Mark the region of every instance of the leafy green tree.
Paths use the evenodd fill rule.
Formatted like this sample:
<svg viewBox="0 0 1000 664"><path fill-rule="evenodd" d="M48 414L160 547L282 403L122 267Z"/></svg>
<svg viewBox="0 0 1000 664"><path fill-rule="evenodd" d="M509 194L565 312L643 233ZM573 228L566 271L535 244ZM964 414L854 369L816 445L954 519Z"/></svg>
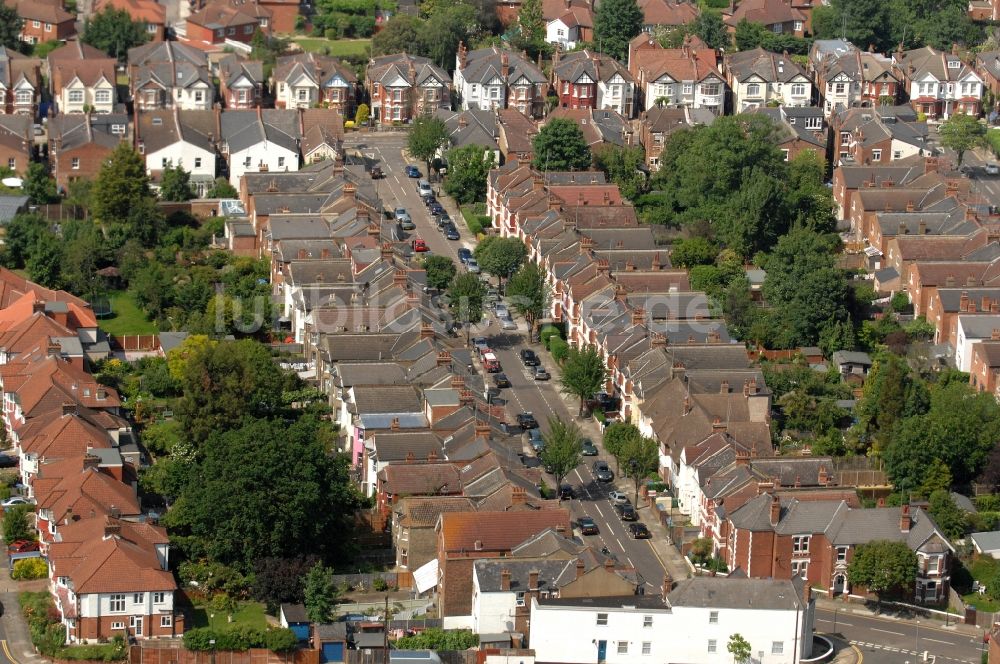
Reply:
<svg viewBox="0 0 1000 664"><path fill-rule="evenodd" d="M541 460L546 470L554 476L557 487L561 485L566 475L581 463L582 455L582 442L583 438L579 428L574 422L568 422L556 416L548 420L549 431L542 436L545 443L540 455Z"/></svg>
<svg viewBox="0 0 1000 664"><path fill-rule="evenodd" d="M700 237L692 237L675 240L671 247L670 255L672 264L679 267L688 268L696 266L711 265L719 254L719 247L707 239Z"/></svg>
<svg viewBox="0 0 1000 664"><path fill-rule="evenodd" d="M939 489L930 494L929 501L929 511L935 522L945 535L950 539L955 540L964 536L968 526L968 517L957 505L947 489Z"/></svg>
<svg viewBox="0 0 1000 664"><path fill-rule="evenodd" d="M485 294L485 289L482 282L477 275L469 273L463 273L457 275L452 281L448 288L449 306L453 315L457 321L466 327L467 342L470 332L470 326L481 321L483 314L483 305Z"/></svg>
<svg viewBox="0 0 1000 664"><path fill-rule="evenodd" d="M40 236L52 233L49 222L39 214L20 213L15 215L6 226L4 240L2 257L4 266L13 269L23 268L30 257Z"/></svg>
<svg viewBox="0 0 1000 664"><path fill-rule="evenodd" d="M524 317L529 327L529 340L534 337L535 330L537 323L547 312L549 304L549 293L544 270L535 263L527 262L509 279L506 285L506 292L507 298L514 310Z"/></svg>
<svg viewBox="0 0 1000 664"><path fill-rule="evenodd" d="M223 198L238 198L239 194L237 190L231 185L227 179L223 177L218 177L215 181L212 187L206 191L205 197L210 199Z"/></svg>
<svg viewBox="0 0 1000 664"><path fill-rule="evenodd" d="M633 436L628 438L622 451L620 466L626 469L634 485L634 504L638 505L638 498L639 490L643 481L659 469L659 447L656 441L648 437L642 436Z"/></svg>
<svg viewBox="0 0 1000 664"><path fill-rule="evenodd" d="M109 225L126 223L138 201L152 199L144 162L141 156L126 142L121 142L103 164L93 185L90 204L93 217L99 224Z"/></svg>
<svg viewBox="0 0 1000 664"><path fill-rule="evenodd" d="M28 196L31 203L38 205L53 203L59 201L55 181L49 174L45 165L39 162L32 162L26 171L23 181L23 193Z"/></svg>
<svg viewBox="0 0 1000 664"><path fill-rule="evenodd" d="M752 651L751 644L743 637L738 632L731 635L727 645L727 650L733 657L734 664L743 664L750 661Z"/></svg>
<svg viewBox="0 0 1000 664"><path fill-rule="evenodd" d="M605 450L615 458L617 470L620 471L626 450L633 446L636 440L642 438L641 432L634 424L622 422L616 422L606 427L604 431L603 442Z"/></svg>
<svg viewBox="0 0 1000 664"><path fill-rule="evenodd" d="M723 21L721 15L715 12L709 11L702 11L691 25L692 32L706 43L711 48L716 49L728 47L730 43L730 36L727 27Z"/></svg>
<svg viewBox="0 0 1000 664"><path fill-rule="evenodd" d="M607 372L602 357L596 347L592 345L588 345L582 348L571 347L564 363L560 383L563 392L580 399L579 415L584 416L586 401L604 388Z"/></svg>
<svg viewBox="0 0 1000 664"><path fill-rule="evenodd" d="M36 540L34 528L28 515L32 512L32 507L28 505L14 505L6 510L2 523L4 540L7 545L19 540Z"/></svg>
<svg viewBox="0 0 1000 664"><path fill-rule="evenodd" d="M440 290L445 289L455 276L457 272L456 266L453 260L446 256L440 255L433 255L423 260L423 267L426 273L426 278L428 286Z"/></svg>
<svg viewBox="0 0 1000 664"><path fill-rule="evenodd" d="M481 241L474 250L475 256L481 268L503 281L510 278L522 265L527 255L527 249L522 241L516 237L503 238L496 236L488 236Z"/></svg>
<svg viewBox="0 0 1000 664"><path fill-rule="evenodd" d="M21 39L21 33L24 22L17 12L15 6L4 4L0 6L0 44L7 48L15 50L19 50L24 47L24 43Z"/></svg>
<svg viewBox="0 0 1000 664"><path fill-rule="evenodd" d="M363 126L367 124L370 116L370 107L366 104L363 103L358 105L355 114L355 123L359 126Z"/></svg>
<svg viewBox="0 0 1000 664"><path fill-rule="evenodd" d="M163 201L188 201L195 197L195 195L190 183L190 173L185 170L179 165L168 164L163 170L160 188L160 196Z"/></svg>
<svg viewBox="0 0 1000 664"><path fill-rule="evenodd" d="M494 166L494 151L477 145L468 145L449 150L447 154L448 172L444 185L445 192L461 204L465 205L485 200L489 172Z"/></svg>
<svg viewBox="0 0 1000 664"><path fill-rule="evenodd" d="M591 153L581 130L577 124L571 120L562 118L548 120L533 140L534 158L532 164L534 168L544 171L567 171L587 169L591 163Z"/></svg>
<svg viewBox="0 0 1000 664"><path fill-rule="evenodd" d="M440 118L423 116L414 120L407 139L408 152L413 158L423 160L427 167L427 172L430 173L430 163L435 157L440 149L447 144L449 134L445 124Z"/></svg>
<svg viewBox="0 0 1000 664"><path fill-rule="evenodd" d="M105 240L99 229L91 222L73 222L63 225L63 256L62 277L66 284L77 294L92 299L104 290L104 282L97 272L102 266L112 262L105 249Z"/></svg>
<svg viewBox="0 0 1000 664"><path fill-rule="evenodd" d="M129 49L144 44L147 40L149 35L145 22L132 20L128 12L108 6L103 10L95 14L85 23L82 41L96 48L105 52L121 61L125 60Z"/></svg>
<svg viewBox="0 0 1000 664"><path fill-rule="evenodd" d="M428 19L420 35L420 51L446 70L454 67L458 44L462 42L468 43L475 36L479 20L478 13L475 8L467 4L459 2L437 12Z"/></svg>
<svg viewBox="0 0 1000 664"><path fill-rule="evenodd" d="M848 580L851 585L862 586L878 596L879 608L883 599L897 592L908 594L912 593L917 571L917 558L906 542L898 541L876 540L858 546L848 566Z"/></svg>
<svg viewBox="0 0 1000 664"><path fill-rule="evenodd" d="M598 46L600 51L609 55L618 60L625 60L628 53L629 42L641 32L644 22L643 13L635 0L604 0L597 8L594 18L594 41Z"/></svg>
<svg viewBox="0 0 1000 664"><path fill-rule="evenodd" d="M931 496L934 492L942 490L948 490L951 486L951 473L949 467L941 459L935 459L925 473L923 482L920 487L920 493L925 496Z"/></svg>
<svg viewBox="0 0 1000 664"><path fill-rule="evenodd" d="M965 152L984 144L986 133L986 126L979 121L975 116L955 113L939 127L939 131L941 144L945 147L955 150L958 156L958 165L962 164Z"/></svg>
<svg viewBox="0 0 1000 664"><path fill-rule="evenodd" d="M885 28L894 24L893 17L893 4L877 0L830 0L830 19L821 21L822 35L815 25L816 37L826 38L831 37L843 37L855 44L874 45L877 51L888 52L896 45L892 31ZM833 33L827 34L828 29Z"/></svg>
<svg viewBox="0 0 1000 664"><path fill-rule="evenodd" d="M393 17L374 37L372 43L372 52L374 56L406 52L420 55L424 53L417 53L414 46L419 44L424 23L419 17L401 13Z"/></svg>
<svg viewBox="0 0 1000 664"><path fill-rule="evenodd" d="M253 568L253 597L265 603L276 612L281 603L302 603L304 599L304 581L307 575L319 562L316 556L308 555L300 555L289 558L266 557L255 560Z"/></svg>
<svg viewBox="0 0 1000 664"><path fill-rule="evenodd" d="M479 636L468 630L444 630L440 628L429 628L413 636L407 636L399 639L394 643L397 649L461 650L466 650L479 645Z"/></svg>
<svg viewBox="0 0 1000 664"><path fill-rule="evenodd" d="M26 261L25 265L31 280L50 288L61 288L63 284L62 275L63 262L65 257L63 245L51 232L39 236L32 249L31 254Z"/></svg>
<svg viewBox="0 0 1000 664"><path fill-rule="evenodd" d="M330 622L336 605L337 588L333 578L333 571L321 563L316 563L305 576L303 583L303 592L306 614L310 621L319 624Z"/></svg>
<svg viewBox="0 0 1000 664"><path fill-rule="evenodd" d="M646 190L647 180L644 172L645 162L645 156L643 148L639 146L616 146L612 144L607 144L594 150L593 157L596 168L605 172L609 180L617 185L623 196L633 201Z"/></svg>
<svg viewBox="0 0 1000 664"><path fill-rule="evenodd" d="M518 14L516 32L513 42L514 47L528 52L530 57L536 57L541 52L546 51L546 29L541 0L526 0L521 4Z"/></svg>

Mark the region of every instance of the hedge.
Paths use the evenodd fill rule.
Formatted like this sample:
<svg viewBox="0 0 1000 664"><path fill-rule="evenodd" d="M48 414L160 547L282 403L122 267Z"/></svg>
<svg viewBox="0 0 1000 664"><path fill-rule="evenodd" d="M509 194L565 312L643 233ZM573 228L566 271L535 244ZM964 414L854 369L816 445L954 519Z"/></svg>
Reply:
<svg viewBox="0 0 1000 664"><path fill-rule="evenodd" d="M547 324L542 327L539 333L539 338L544 347L549 347L549 339L554 335L561 336L559 329L555 325Z"/></svg>
<svg viewBox="0 0 1000 664"><path fill-rule="evenodd" d="M566 357L568 355L569 347L568 343L560 337L552 336L549 340L549 349L553 358L557 363L561 363Z"/></svg>
<svg viewBox="0 0 1000 664"><path fill-rule="evenodd" d="M48 568L44 559L39 557L17 560L14 564L11 578L15 580L29 580L46 578L48 574Z"/></svg>
<svg viewBox="0 0 1000 664"><path fill-rule="evenodd" d="M987 142L995 155L1000 156L1000 128L993 128L988 130L987 135Z"/></svg>
<svg viewBox="0 0 1000 664"><path fill-rule="evenodd" d="M264 630L243 625L235 625L219 631L209 627L192 629L186 632L183 637L184 647L190 650L199 651L217 650L222 651L243 651L253 648L265 648L277 652L287 652L298 647L298 637L289 629L270 629Z"/></svg>
<svg viewBox="0 0 1000 664"><path fill-rule="evenodd" d="M56 654L56 658L67 660L81 660L94 661L117 662L125 659L126 651L124 637L115 635L108 644L96 644L67 647L60 649Z"/></svg>

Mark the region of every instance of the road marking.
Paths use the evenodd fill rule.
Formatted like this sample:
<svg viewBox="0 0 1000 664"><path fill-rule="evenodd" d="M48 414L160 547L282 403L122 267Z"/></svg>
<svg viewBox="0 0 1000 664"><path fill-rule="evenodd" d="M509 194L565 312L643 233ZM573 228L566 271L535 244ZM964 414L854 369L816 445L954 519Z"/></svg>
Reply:
<svg viewBox="0 0 1000 664"><path fill-rule="evenodd" d="M595 503L594 506L598 513L602 518L606 520L606 517L604 517L603 513L600 508L598 504Z"/></svg>
<svg viewBox="0 0 1000 664"><path fill-rule="evenodd" d="M850 623L845 622L841 620L836 621L827 619L817 618L817 622L824 622L828 623L833 624L835 623L838 627L843 626L853 627L854 625Z"/></svg>
<svg viewBox="0 0 1000 664"><path fill-rule="evenodd" d="M871 628L872 631L880 632L885 633L891 634L899 636L904 636L904 634L899 632L892 631L879 629L877 628Z"/></svg>
<svg viewBox="0 0 1000 664"><path fill-rule="evenodd" d="M958 645L951 642L935 639L927 637L924 637L923 641L927 641L944 644L952 646Z"/></svg>
<svg viewBox="0 0 1000 664"><path fill-rule="evenodd" d="M13 664L18 664L17 660L13 657L11 653L6 640L0 640L0 645L7 659Z"/></svg>
<svg viewBox="0 0 1000 664"><path fill-rule="evenodd" d="M623 550L624 552L625 548L620 539L616 535L616 540L619 545Z"/></svg>

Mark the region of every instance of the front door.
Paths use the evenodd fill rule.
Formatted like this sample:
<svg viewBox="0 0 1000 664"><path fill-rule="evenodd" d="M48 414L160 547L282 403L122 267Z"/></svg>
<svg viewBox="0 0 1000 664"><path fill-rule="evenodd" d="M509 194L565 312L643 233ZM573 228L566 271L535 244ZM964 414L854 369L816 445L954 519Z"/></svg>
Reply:
<svg viewBox="0 0 1000 664"><path fill-rule="evenodd" d="M598 640L598 663L606 661L607 642L606 640Z"/></svg>
<svg viewBox="0 0 1000 664"><path fill-rule="evenodd" d="M132 616L130 621L132 624L134 636L140 637L143 636L143 617L139 616L140 617Z"/></svg>
<svg viewBox="0 0 1000 664"><path fill-rule="evenodd" d="M833 594L840 594L844 592L845 582L845 578L843 574L837 574L834 579Z"/></svg>

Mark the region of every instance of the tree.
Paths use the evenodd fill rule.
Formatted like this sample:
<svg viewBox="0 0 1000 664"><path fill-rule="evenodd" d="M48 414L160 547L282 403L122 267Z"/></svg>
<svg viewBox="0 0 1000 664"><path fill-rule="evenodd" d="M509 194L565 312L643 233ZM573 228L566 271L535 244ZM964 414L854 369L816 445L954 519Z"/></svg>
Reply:
<svg viewBox="0 0 1000 664"><path fill-rule="evenodd" d="M628 438L621 455L621 465L626 468L634 484L634 503L638 506L638 495L641 484L648 476L656 472L659 467L659 447L655 440L644 436L634 436Z"/></svg>
<svg viewBox="0 0 1000 664"><path fill-rule="evenodd" d="M986 136L986 126L979 121L975 116L955 113L939 127L941 144L945 147L955 150L958 156L958 165L962 164L965 152L983 144Z"/></svg>
<svg viewBox="0 0 1000 664"><path fill-rule="evenodd" d="M452 281L448 290L450 308L457 321L466 327L466 337L468 342L471 325L480 321L483 315L483 302L485 295L485 289L482 282L476 274L464 273L456 276Z"/></svg>
<svg viewBox="0 0 1000 664"><path fill-rule="evenodd" d="M366 125L369 119L370 113L370 107L366 104L362 103L358 105L355 114L355 124L358 126Z"/></svg>
<svg viewBox="0 0 1000 664"><path fill-rule="evenodd" d="M934 459L924 476L923 482L920 487L920 493L924 496L931 496L934 492L942 490L948 490L951 485L951 473L949 467L940 459Z"/></svg>
<svg viewBox="0 0 1000 664"><path fill-rule="evenodd" d="M634 445L634 441L642 437L641 432L634 424L622 422L616 422L605 428L603 442L605 450L615 458L617 471L620 472L622 465L622 461L627 449Z"/></svg>
<svg viewBox="0 0 1000 664"><path fill-rule="evenodd" d="M714 49L718 49L728 47L730 42L730 38L728 30L719 13L710 11L702 11L698 16L691 24L691 29L693 33L701 39L710 47Z"/></svg>
<svg viewBox="0 0 1000 664"><path fill-rule="evenodd" d="M607 376L607 372L602 358L596 347L592 345L588 345L582 348L571 347L563 366L561 381L562 392L578 397L580 402L579 415L584 416L586 400L592 398L594 394L603 389Z"/></svg>
<svg viewBox="0 0 1000 664"><path fill-rule="evenodd" d="M600 51L609 55L618 60L625 60L628 53L629 42L640 33L643 27L644 19L643 13L635 0L604 0L597 8L594 18L594 40Z"/></svg>
<svg viewBox="0 0 1000 664"><path fill-rule="evenodd" d="M829 16L824 16L825 12L821 12L820 26L813 25L816 36L820 38L829 38L842 37L856 44L874 45L877 52L889 52L899 40L888 27L894 25L893 15L894 3L877 0L831 0Z"/></svg>
<svg viewBox="0 0 1000 664"><path fill-rule="evenodd" d="M23 181L23 193L28 196L31 203L37 205L49 204L59 201L55 181L49 174L45 165L39 162L32 162L26 171Z"/></svg>
<svg viewBox="0 0 1000 664"><path fill-rule="evenodd" d="M430 173L430 161L435 158L438 152L447 142L449 136L447 126L440 118L422 116L413 121L407 140L408 152L413 158L423 160L427 167L427 172Z"/></svg>
<svg viewBox="0 0 1000 664"><path fill-rule="evenodd" d="M672 264L684 268L690 268L696 266L713 264L720 250L717 245L702 237L692 237L674 241L671 247L670 256Z"/></svg>
<svg viewBox="0 0 1000 664"><path fill-rule="evenodd" d="M277 610L281 603L302 603L304 598L303 586L306 575L320 561L314 556L299 555L291 558L265 557L255 561L253 567L253 597L266 603L268 607Z"/></svg>
<svg viewBox="0 0 1000 664"><path fill-rule="evenodd" d="M31 254L26 261L25 265L31 280L47 287L57 289L62 287L62 269L65 256L63 245L51 232L39 236L31 250Z"/></svg>
<svg viewBox="0 0 1000 664"><path fill-rule="evenodd" d="M623 196L634 201L638 196L645 192L647 181L644 170L645 166L645 153L641 146L616 146L612 144L607 144L594 150L593 157L596 168L605 172L609 180L617 185Z"/></svg>
<svg viewBox="0 0 1000 664"><path fill-rule="evenodd" d="M24 22L17 12L16 7L12 5L0 4L0 45L13 50L18 50L22 48L24 44L21 38L21 33L23 28Z"/></svg>
<svg viewBox="0 0 1000 664"><path fill-rule="evenodd" d="M103 163L100 171L94 182L91 194L91 212L95 221L102 225L125 224L138 202L144 199L152 199L144 161L128 142L121 142L115 149L107 160Z"/></svg>
<svg viewBox="0 0 1000 664"><path fill-rule="evenodd" d="M180 202L191 200L195 195L190 184L190 173L185 170L179 165L175 166L170 163L163 169L160 187L160 198L165 201Z"/></svg>
<svg viewBox="0 0 1000 664"><path fill-rule="evenodd" d="M406 52L424 55L423 53L416 53L415 46L419 45L424 23L419 17L401 13L393 17L374 37L372 41L372 52L374 56Z"/></svg>
<svg viewBox="0 0 1000 664"><path fill-rule="evenodd" d="M743 664L750 660L752 651L751 644L743 637L738 633L733 633L730 638L727 645L727 651L733 656L734 664Z"/></svg>
<svg viewBox="0 0 1000 664"><path fill-rule="evenodd" d="M958 507L947 489L939 489L930 494L929 501L929 511L935 522L945 535L950 539L955 540L964 536L968 525L968 519L965 512Z"/></svg>
<svg viewBox="0 0 1000 664"><path fill-rule="evenodd" d="M307 573L303 582L303 592L306 614L310 621L318 624L329 623L332 617L336 602L337 589L333 577L333 571L321 563L316 563Z"/></svg>
<svg viewBox="0 0 1000 664"><path fill-rule="evenodd" d="M428 19L420 37L420 51L444 69L450 69L455 66L458 43L469 43L480 23L477 9L463 2L458 2L436 13Z"/></svg>
<svg viewBox="0 0 1000 664"><path fill-rule="evenodd" d="M877 595L879 606L884 598L897 592L912 593L917 571L917 558L906 542L900 541L876 540L858 546L848 566L848 580L850 584L861 586Z"/></svg>
<svg viewBox="0 0 1000 664"><path fill-rule="evenodd" d="M149 34L144 21L133 21L127 12L109 6L94 15L85 23L82 41L96 48L121 61L125 59L130 48L144 44L147 40Z"/></svg>
<svg viewBox="0 0 1000 664"><path fill-rule="evenodd" d="M488 236L476 246L474 253L477 261L483 270L499 278L502 282L507 279L519 269L527 255L527 250L523 242L517 237L502 238L497 236Z"/></svg>
<svg viewBox="0 0 1000 664"><path fill-rule="evenodd" d="M591 153L581 130L577 124L570 119L556 118L548 121L533 139L534 158L532 164L534 168L544 171L566 171L587 169L591 163Z"/></svg>
<svg viewBox="0 0 1000 664"><path fill-rule="evenodd" d="M507 298L514 310L524 317L529 327L529 341L533 338L537 322L543 317L548 309L549 301L545 272L540 266L534 263L525 263L508 281L506 285L506 291Z"/></svg>
<svg viewBox="0 0 1000 664"><path fill-rule="evenodd" d="M528 51L530 57L537 57L538 54L546 49L546 29L541 0L525 0L521 5L518 12L516 34L512 42L515 48Z"/></svg>
<svg viewBox="0 0 1000 664"><path fill-rule="evenodd" d="M238 192L229 182L225 177L218 177L211 188L206 192L205 197L211 199L236 198L240 195Z"/></svg>
<svg viewBox="0 0 1000 664"><path fill-rule="evenodd" d="M448 172L444 185L444 191L462 205L466 205L485 200L489 172L494 166L494 159L495 155L493 149L486 149L477 145L471 144L449 150L447 154Z"/></svg>
<svg viewBox="0 0 1000 664"><path fill-rule="evenodd" d="M28 505L15 505L7 509L3 517L3 534L5 543L10 544L19 540L36 540L34 528L28 516L32 511L32 507Z"/></svg>
<svg viewBox="0 0 1000 664"><path fill-rule="evenodd" d="M427 285L434 289L441 290L445 289L455 276L457 271L456 265L452 259L446 256L440 255L430 256L423 260L423 267L426 273L426 277Z"/></svg>
<svg viewBox="0 0 1000 664"><path fill-rule="evenodd" d="M560 487L566 475L581 463L582 455L582 435L579 428L575 423L565 421L557 416L549 419L549 431L542 436L545 444L540 455L543 464L546 470L552 474L556 480L556 486Z"/></svg>

